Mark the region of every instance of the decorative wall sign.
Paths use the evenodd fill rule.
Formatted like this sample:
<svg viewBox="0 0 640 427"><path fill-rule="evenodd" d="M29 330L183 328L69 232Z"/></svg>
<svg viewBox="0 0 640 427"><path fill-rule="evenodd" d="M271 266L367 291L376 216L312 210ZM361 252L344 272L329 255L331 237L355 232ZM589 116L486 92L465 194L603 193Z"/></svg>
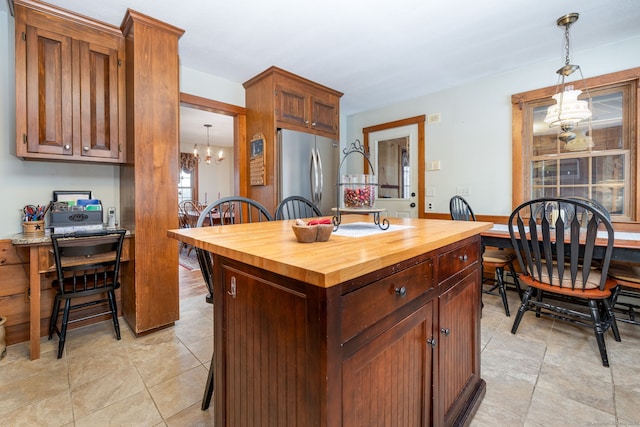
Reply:
<svg viewBox="0 0 640 427"><path fill-rule="evenodd" d="M265 139L264 134L258 133L251 138L250 145L250 185L258 186L259 185L266 185L265 178L266 174L265 167Z"/></svg>

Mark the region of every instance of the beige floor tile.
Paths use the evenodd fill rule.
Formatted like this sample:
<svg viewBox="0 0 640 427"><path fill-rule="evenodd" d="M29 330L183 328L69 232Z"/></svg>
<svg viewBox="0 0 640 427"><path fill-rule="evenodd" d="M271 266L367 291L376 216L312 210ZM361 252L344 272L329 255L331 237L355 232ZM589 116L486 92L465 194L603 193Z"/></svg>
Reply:
<svg viewBox="0 0 640 427"><path fill-rule="evenodd" d="M549 427L584 426L615 426L615 416L591 407L585 404L572 400L565 395L556 393L540 388L536 387L533 396L530 408L526 419Z"/></svg>
<svg viewBox="0 0 640 427"><path fill-rule="evenodd" d="M601 380L600 376L584 376L576 374L574 371L570 370L546 363L542 367L538 381L536 385L536 389L544 389L585 404L593 408L615 415L615 407L612 383Z"/></svg>
<svg viewBox="0 0 640 427"><path fill-rule="evenodd" d="M486 382L487 386L486 393L483 399L483 404L486 403L490 405L495 409L501 408L506 412L514 414L523 420L528 411L534 390L534 384L528 381L503 373L492 371L493 372L483 373L482 377Z"/></svg>
<svg viewBox="0 0 640 427"><path fill-rule="evenodd" d="M83 418L94 412L145 390L145 385L137 370L132 366L128 366L114 372L111 372L99 378L87 382L79 386L72 388L72 401L74 413L76 418Z"/></svg>
<svg viewBox="0 0 640 427"><path fill-rule="evenodd" d="M627 421L627 423L622 425L640 425L640 393L638 392L621 387L615 386L614 390L615 392L615 399L617 412L617 416Z"/></svg>
<svg viewBox="0 0 640 427"><path fill-rule="evenodd" d="M66 369L53 369L40 375L31 376L23 380L9 384L0 387L0 415L7 413L41 400L64 392L68 392L69 386Z"/></svg>
<svg viewBox="0 0 640 427"><path fill-rule="evenodd" d="M207 376L207 370L201 365L192 369L155 386L148 389L152 397L164 419L167 419L192 405L201 401Z"/></svg>
<svg viewBox="0 0 640 427"><path fill-rule="evenodd" d="M33 361L29 360L28 352L24 355L19 351L12 351L17 347L10 346L6 357L0 363L0 387L35 376L44 375L51 371L59 371L62 369L66 370L67 362L65 359L56 359L55 355L50 354L44 355L39 359Z"/></svg>
<svg viewBox="0 0 640 427"><path fill-rule="evenodd" d="M165 350L157 352L155 356L135 365L147 387L152 387L174 377L188 371L197 366L202 366L201 362L181 343L177 345L168 347Z"/></svg>
<svg viewBox="0 0 640 427"><path fill-rule="evenodd" d="M206 366L209 366L210 364L213 351L213 336L209 336L201 340L188 345L187 346L188 348L200 362Z"/></svg>
<svg viewBox="0 0 640 427"><path fill-rule="evenodd" d="M73 425L73 413L71 401L68 389L59 393L22 407L9 413L5 414L0 417L0 425L5 426L56 426Z"/></svg>
<svg viewBox="0 0 640 427"><path fill-rule="evenodd" d="M185 426L194 427L214 426L213 406L212 404L207 410L203 411L201 408L201 403L199 400L198 402L190 406L167 419L166 423L168 427L181 427Z"/></svg>
<svg viewBox="0 0 640 427"><path fill-rule="evenodd" d="M505 408L504 405L496 405L491 402L485 402L484 399L470 423L470 427L485 427L508 426L521 426L525 418Z"/></svg>
<svg viewBox="0 0 640 427"><path fill-rule="evenodd" d="M80 354L70 355L66 357L69 365L69 378L72 389L73 388L122 369L129 366L133 366L124 347L122 348L112 348L104 349L100 348L84 351Z"/></svg>
<svg viewBox="0 0 640 427"><path fill-rule="evenodd" d="M137 364L154 357L158 354L167 351L167 349L176 347L181 345L180 341L175 335L174 327L170 327L138 338L127 347L127 352L131 361L135 364Z"/></svg>
<svg viewBox="0 0 640 427"><path fill-rule="evenodd" d="M123 426L134 427L138 426L145 427L154 425L162 422L162 419L155 405L148 392L145 390L125 399L97 411L85 417L76 420L75 427Z"/></svg>

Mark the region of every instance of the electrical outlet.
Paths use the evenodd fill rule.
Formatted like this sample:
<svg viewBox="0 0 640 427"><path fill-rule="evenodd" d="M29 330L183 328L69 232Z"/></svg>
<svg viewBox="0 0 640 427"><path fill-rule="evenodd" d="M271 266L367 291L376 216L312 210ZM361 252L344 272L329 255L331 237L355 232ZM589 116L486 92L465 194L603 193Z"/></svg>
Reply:
<svg viewBox="0 0 640 427"><path fill-rule="evenodd" d="M431 202L430 201L427 205L427 211L433 211L433 203Z"/></svg>

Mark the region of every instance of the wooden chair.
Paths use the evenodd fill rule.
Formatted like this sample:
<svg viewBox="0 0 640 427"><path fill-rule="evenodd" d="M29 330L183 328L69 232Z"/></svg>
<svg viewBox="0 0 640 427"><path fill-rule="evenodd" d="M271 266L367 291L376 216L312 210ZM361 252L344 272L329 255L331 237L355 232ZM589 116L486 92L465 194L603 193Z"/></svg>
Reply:
<svg viewBox="0 0 640 427"><path fill-rule="evenodd" d="M301 196L289 196L281 201L278 205L275 211L274 220L297 219L316 217L322 216L320 209L309 200Z"/></svg>
<svg viewBox="0 0 640 427"><path fill-rule="evenodd" d="M73 323L111 313L114 328L117 340L121 338L117 312L115 290L120 287L119 277L120 259L126 230L113 230L97 233L92 233L69 235L53 234L51 238L56 269L56 278L52 281L52 286L56 293L51 314L48 339L52 339L53 333L57 334L59 338L58 353L57 357L61 359L64 348L68 324ZM88 310L83 317L70 320L70 312L104 303L108 302L109 310L97 313L93 310ZM59 311L63 312L60 329L57 325ZM78 298L83 298L80 303L72 305L71 301ZM64 301L64 309L60 309L61 301ZM103 296L96 300L95 295ZM87 297L95 297L88 301Z"/></svg>
<svg viewBox="0 0 640 427"><path fill-rule="evenodd" d="M205 207L199 202L191 200L186 200L179 203L179 218L182 218L180 226L183 228L192 228L196 227L197 222L199 218L200 214ZM184 246L189 246L187 252L188 257L193 249L190 245L183 245L180 250L184 249Z"/></svg>
<svg viewBox="0 0 640 427"><path fill-rule="evenodd" d="M211 226L222 226L234 224L271 221L272 217L266 208L258 202L249 198L232 196L220 199L210 204L202 211L196 224L196 227ZM213 303L214 275L214 267L212 258L210 253L196 247L196 253L202 274L209 293L206 297L207 303ZM214 381L213 356L201 407L204 411L209 407L214 387Z"/></svg>
<svg viewBox="0 0 640 427"><path fill-rule="evenodd" d="M640 325L640 319L636 319L636 310L640 309L640 303L636 302L640 300L640 265L636 264L612 260L609 266L608 275L615 280L619 285L613 292L611 305L617 310L624 312L627 317L616 317L616 320L637 325ZM599 210L610 220L610 214L606 208L602 204L595 200L581 197L569 197L570 200L581 200ZM584 225L584 217L580 222ZM619 297L624 298L619 301Z"/></svg>
<svg viewBox="0 0 640 427"><path fill-rule="evenodd" d="M510 316L510 312L506 292L506 285L504 279L505 267L509 266L509 271L520 298L522 297L522 293L514 267L515 254L512 250L484 249L483 252L482 262L483 272L486 267L495 269L496 275L495 279L489 278L485 278L483 273L483 287L482 291L484 294L497 295L501 297L506 316ZM450 199L450 213L452 220L473 221L477 220L468 202L462 196L455 196ZM487 289L484 288L485 283L489 283L491 287Z"/></svg>
<svg viewBox="0 0 640 427"><path fill-rule="evenodd" d="M613 249L614 234L612 224L600 210L583 201L555 198L529 200L517 207L510 216L508 225L512 244L515 249L521 271L520 280L527 285L511 331L514 335L526 311L534 310L538 317L542 315L584 326L591 326L595 334L603 366L609 366L604 337L604 333L611 327L616 342L621 340L610 301L617 282L607 277ZM607 243L602 257L593 256L599 227L605 231ZM564 209L575 212L567 224L562 215L550 215L549 212L558 212ZM538 297L542 291L545 296L544 301ZM585 227L580 226L584 217Z"/></svg>
<svg viewBox="0 0 640 427"><path fill-rule="evenodd" d="M640 265L636 264L617 262L611 262L608 274L619 285L614 292L612 298L612 304L615 309L622 310L628 317L617 317L616 319L626 323L640 325L640 319L636 319L636 310L640 309L640 280ZM623 297L622 301L618 297Z"/></svg>

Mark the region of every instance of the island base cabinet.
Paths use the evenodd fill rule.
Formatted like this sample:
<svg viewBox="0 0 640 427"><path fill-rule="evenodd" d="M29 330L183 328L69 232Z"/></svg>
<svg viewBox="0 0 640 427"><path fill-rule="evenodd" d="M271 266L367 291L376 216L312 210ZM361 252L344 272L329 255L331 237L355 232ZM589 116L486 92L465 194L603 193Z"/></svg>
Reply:
<svg viewBox="0 0 640 427"><path fill-rule="evenodd" d="M480 301L480 237L475 236L327 288L320 287L214 254L214 330L215 426L428 426L461 425L468 423L484 392L484 382L480 377L479 317ZM457 263L454 268L449 265L452 259Z"/></svg>
<svg viewBox="0 0 640 427"><path fill-rule="evenodd" d="M439 329L437 333L438 339L436 347L438 354L439 387L436 387L440 407L435 418L441 420L443 425L459 425L464 418L468 416L468 408L474 407L468 403L479 397L474 396L479 391L483 393L485 385L480 376L480 356L478 351L480 343L479 314L480 304L479 270L473 270L473 272L440 295L438 304L439 310Z"/></svg>
<svg viewBox="0 0 640 427"><path fill-rule="evenodd" d="M343 394L342 398L343 426L372 426L376 425L393 426L429 426L431 416L432 350L428 342L432 335L433 315L433 302L430 302L391 328L343 362Z"/></svg>

